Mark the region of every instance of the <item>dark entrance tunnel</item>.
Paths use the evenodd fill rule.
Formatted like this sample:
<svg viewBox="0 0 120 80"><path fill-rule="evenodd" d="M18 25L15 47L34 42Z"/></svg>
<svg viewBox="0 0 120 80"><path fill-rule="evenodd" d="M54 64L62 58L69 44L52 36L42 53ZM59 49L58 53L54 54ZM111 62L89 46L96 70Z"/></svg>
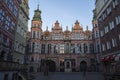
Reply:
<svg viewBox="0 0 120 80"><path fill-rule="evenodd" d="M50 60L46 60L46 63L49 68L49 72L55 72L56 70L56 63L54 61Z"/></svg>

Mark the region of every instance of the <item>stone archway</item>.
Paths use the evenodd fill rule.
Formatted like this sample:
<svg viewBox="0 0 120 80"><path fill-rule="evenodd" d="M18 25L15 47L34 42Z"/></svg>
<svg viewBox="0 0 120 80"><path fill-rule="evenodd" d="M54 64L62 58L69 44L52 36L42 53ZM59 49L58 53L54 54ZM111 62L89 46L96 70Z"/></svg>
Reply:
<svg viewBox="0 0 120 80"><path fill-rule="evenodd" d="M34 67L32 66L30 66L29 72L34 72Z"/></svg>
<svg viewBox="0 0 120 80"><path fill-rule="evenodd" d="M80 64L80 71L82 72L87 70L87 62L85 61L81 61Z"/></svg>
<svg viewBox="0 0 120 80"><path fill-rule="evenodd" d="M49 72L55 72L56 70L56 63L52 60L46 60L46 63L49 68Z"/></svg>

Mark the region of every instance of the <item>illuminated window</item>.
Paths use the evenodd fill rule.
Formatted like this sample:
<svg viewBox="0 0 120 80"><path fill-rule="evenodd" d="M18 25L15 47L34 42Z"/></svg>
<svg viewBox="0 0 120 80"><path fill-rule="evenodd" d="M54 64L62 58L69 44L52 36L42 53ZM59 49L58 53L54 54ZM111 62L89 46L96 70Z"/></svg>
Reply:
<svg viewBox="0 0 120 80"><path fill-rule="evenodd" d="M60 47L60 53L64 53L64 44L61 44Z"/></svg>

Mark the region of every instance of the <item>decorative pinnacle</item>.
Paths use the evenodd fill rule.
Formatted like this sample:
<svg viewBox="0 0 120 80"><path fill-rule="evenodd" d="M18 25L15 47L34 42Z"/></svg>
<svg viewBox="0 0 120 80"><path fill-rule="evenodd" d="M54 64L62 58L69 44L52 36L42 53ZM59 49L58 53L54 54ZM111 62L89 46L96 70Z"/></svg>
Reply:
<svg viewBox="0 0 120 80"><path fill-rule="evenodd" d="M46 31L48 31L48 26L46 26Z"/></svg>
<svg viewBox="0 0 120 80"><path fill-rule="evenodd" d="M86 30L88 30L88 24L86 27Z"/></svg>
<svg viewBox="0 0 120 80"><path fill-rule="evenodd" d="M39 9L39 4L38 2L37 9Z"/></svg>
<svg viewBox="0 0 120 80"><path fill-rule="evenodd" d="M68 26L66 26L66 30L68 31Z"/></svg>

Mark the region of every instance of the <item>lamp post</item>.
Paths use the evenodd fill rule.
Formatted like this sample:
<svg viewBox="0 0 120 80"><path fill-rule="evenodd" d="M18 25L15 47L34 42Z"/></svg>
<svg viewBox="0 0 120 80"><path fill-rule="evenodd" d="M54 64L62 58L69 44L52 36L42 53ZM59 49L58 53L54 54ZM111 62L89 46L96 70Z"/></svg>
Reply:
<svg viewBox="0 0 120 80"><path fill-rule="evenodd" d="M44 76L48 76L48 67L46 62L47 58L46 60L46 55L47 51L46 50L45 54L44 67ZM47 36L45 36L46 46L47 44Z"/></svg>

